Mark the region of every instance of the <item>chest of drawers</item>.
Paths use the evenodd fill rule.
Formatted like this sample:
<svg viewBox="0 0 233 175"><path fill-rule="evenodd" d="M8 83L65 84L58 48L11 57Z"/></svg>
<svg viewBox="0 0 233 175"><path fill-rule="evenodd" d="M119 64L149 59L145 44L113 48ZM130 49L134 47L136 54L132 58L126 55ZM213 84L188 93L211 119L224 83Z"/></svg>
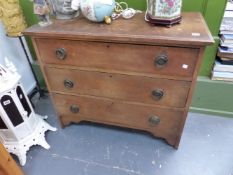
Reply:
<svg viewBox="0 0 233 175"><path fill-rule="evenodd" d="M147 131L158 137L163 138L171 145L178 149L179 143L194 89L199 68L205 47L214 42L203 19L199 13L183 13L181 24L168 28L164 27L152 26L144 21L144 14L139 14L130 20L119 19L115 21L110 25L89 22L85 19L81 19L70 21L56 21L50 26L42 28L37 26L32 26L23 33L32 37L37 56L56 110L62 125L65 126L71 122L90 121L138 129Z"/></svg>

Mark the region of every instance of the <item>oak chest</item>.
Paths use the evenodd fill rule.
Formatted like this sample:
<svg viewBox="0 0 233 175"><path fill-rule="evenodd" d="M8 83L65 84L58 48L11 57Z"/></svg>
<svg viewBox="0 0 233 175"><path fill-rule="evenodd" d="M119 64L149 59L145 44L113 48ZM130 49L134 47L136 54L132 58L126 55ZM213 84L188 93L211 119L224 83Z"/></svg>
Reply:
<svg viewBox="0 0 233 175"><path fill-rule="evenodd" d="M36 50L37 56L56 110L62 125L67 125L71 122L90 121L133 128L148 131L157 137L163 138L171 145L178 149L179 143L194 89L205 46L213 43L213 39L200 13L182 13L182 23L169 28L156 26L152 26L148 23L144 21L144 14L138 14L131 20L118 19L110 25L89 22L85 19L81 19L69 21L54 21L51 26L46 27L32 26L23 33L31 36Z"/></svg>

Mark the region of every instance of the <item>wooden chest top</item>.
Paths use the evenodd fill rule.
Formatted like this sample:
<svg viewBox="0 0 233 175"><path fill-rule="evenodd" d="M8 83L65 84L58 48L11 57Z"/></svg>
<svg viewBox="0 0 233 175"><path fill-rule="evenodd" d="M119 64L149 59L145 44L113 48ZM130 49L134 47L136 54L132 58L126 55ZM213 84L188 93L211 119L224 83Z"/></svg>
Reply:
<svg viewBox="0 0 233 175"><path fill-rule="evenodd" d="M127 20L120 18L113 21L111 25L109 25L102 23L95 23L91 22L86 19L82 18L73 20L54 20L52 25L45 27L40 27L37 25L31 27L24 31L24 34L36 37L52 37L69 39L82 40L112 42L136 43L139 44L154 44L187 46L205 46L210 44L214 42L214 41L209 31L201 14L197 12L182 13L182 19L181 24L176 25L172 26L172 30L169 28L158 26L153 26L149 23L144 20L144 14L136 14L131 20Z"/></svg>

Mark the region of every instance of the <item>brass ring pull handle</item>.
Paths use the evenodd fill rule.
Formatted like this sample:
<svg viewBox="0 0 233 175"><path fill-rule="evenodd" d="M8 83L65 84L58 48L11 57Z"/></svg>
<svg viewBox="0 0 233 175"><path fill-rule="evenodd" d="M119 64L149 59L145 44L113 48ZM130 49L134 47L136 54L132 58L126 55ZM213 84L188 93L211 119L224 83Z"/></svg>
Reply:
<svg viewBox="0 0 233 175"><path fill-rule="evenodd" d="M162 55L157 56L154 61L155 66L158 67L164 67L168 62L168 56L166 54L162 54Z"/></svg>
<svg viewBox="0 0 233 175"><path fill-rule="evenodd" d="M151 116L148 121L149 121L150 124L154 126L158 125L160 122L160 118L157 116Z"/></svg>
<svg viewBox="0 0 233 175"><path fill-rule="evenodd" d="M66 79L64 81L64 86L69 89L73 88L74 84L72 80Z"/></svg>
<svg viewBox="0 0 233 175"><path fill-rule="evenodd" d="M56 49L55 53L57 58L61 60L64 60L66 58L67 54L66 50L63 48L60 48Z"/></svg>
<svg viewBox="0 0 233 175"><path fill-rule="evenodd" d="M73 113L79 113L79 107L75 105L71 105L70 107L70 111Z"/></svg>
<svg viewBox="0 0 233 175"><path fill-rule="evenodd" d="M162 99L164 95L164 91L161 89L156 89L152 91L152 95L153 99L158 101L158 100Z"/></svg>

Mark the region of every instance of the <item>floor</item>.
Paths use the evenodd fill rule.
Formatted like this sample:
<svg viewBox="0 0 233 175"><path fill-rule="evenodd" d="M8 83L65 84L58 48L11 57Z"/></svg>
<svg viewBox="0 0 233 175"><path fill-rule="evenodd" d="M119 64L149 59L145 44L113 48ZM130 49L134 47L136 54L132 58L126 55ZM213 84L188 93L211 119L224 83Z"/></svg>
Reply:
<svg viewBox="0 0 233 175"><path fill-rule="evenodd" d="M128 129L99 125L91 123L73 124L61 130L49 98L34 101L37 113L43 115L49 115L48 122L59 129L55 132L50 131L46 133L46 139L51 146L50 150L46 150L39 146L34 146L27 152L27 162L23 169L26 175L233 175L233 119L190 113L188 117L182 137L179 149L177 151L160 139L154 139L149 133Z"/></svg>

